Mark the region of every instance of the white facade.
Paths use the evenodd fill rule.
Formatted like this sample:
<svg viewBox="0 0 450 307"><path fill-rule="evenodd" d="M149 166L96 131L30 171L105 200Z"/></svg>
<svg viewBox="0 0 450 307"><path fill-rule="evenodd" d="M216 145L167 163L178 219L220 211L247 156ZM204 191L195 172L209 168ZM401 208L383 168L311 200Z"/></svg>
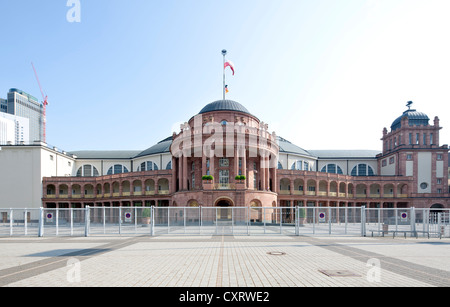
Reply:
<svg viewBox="0 0 450 307"><path fill-rule="evenodd" d="M40 144L41 145L19 146L1 146L0 155L0 208L38 208L42 206L42 178L56 176L70 176L75 162L74 158L49 148Z"/></svg>
<svg viewBox="0 0 450 307"><path fill-rule="evenodd" d="M1 117L0 118L0 144L13 144L15 142L14 133L14 121Z"/></svg>
<svg viewBox="0 0 450 307"><path fill-rule="evenodd" d="M0 111L0 145L12 145L29 144L29 138L30 134L29 125L29 119L22 117L5 113Z"/></svg>

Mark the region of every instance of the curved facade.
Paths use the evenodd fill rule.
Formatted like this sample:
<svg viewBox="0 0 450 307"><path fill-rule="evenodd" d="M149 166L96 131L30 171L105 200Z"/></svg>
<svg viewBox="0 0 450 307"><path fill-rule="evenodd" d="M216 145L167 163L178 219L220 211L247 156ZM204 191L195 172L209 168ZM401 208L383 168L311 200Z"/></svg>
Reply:
<svg viewBox="0 0 450 307"><path fill-rule="evenodd" d="M390 131L384 128L382 139L383 151L321 150L306 150L269 131L268 126L239 103L231 100L219 100L206 105L199 113L180 126L180 131L143 151L131 151L103 152L95 151L73 152L75 162L72 175L63 177L47 177L43 179L43 203L44 207L123 206L215 206L220 207L263 206L267 207L318 206L349 207L353 206L380 207L450 207L448 181L448 146L439 144L439 118L434 118L434 125L430 125L427 115L410 109L394 121Z"/></svg>

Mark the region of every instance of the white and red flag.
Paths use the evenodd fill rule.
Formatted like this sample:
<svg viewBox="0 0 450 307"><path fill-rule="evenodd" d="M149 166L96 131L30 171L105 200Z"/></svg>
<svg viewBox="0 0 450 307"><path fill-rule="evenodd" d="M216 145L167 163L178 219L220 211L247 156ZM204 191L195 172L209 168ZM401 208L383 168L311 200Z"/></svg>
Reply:
<svg viewBox="0 0 450 307"><path fill-rule="evenodd" d="M225 61L224 68L225 70L227 67L231 67L229 68L231 69L233 73L233 77L235 73L234 65L231 61L227 61L226 63Z"/></svg>

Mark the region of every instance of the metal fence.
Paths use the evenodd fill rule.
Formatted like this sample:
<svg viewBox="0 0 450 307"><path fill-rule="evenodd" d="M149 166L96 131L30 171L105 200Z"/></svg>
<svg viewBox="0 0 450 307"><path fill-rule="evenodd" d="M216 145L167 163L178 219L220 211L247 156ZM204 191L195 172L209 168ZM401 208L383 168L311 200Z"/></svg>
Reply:
<svg viewBox="0 0 450 307"><path fill-rule="evenodd" d="M85 207L87 208L57 209L44 208L32 209L0 209L0 237L11 236L85 236L108 235L146 235L150 236L163 235L272 235L325 235L430 237L450 237L450 209L443 209L438 212L420 208L397 208L393 209L356 207Z"/></svg>

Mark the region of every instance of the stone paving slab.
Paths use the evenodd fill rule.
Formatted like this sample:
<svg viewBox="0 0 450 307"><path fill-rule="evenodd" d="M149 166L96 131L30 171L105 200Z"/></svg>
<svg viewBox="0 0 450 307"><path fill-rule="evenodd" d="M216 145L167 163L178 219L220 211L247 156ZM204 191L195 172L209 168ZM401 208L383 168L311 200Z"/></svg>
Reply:
<svg viewBox="0 0 450 307"><path fill-rule="evenodd" d="M160 236L156 237L99 237L77 238L30 238L26 240L10 238L0 240L2 262L0 266L0 285L10 287L206 287L366 287L429 287L450 285L450 269L445 260L450 256L450 240L416 239L400 239L345 237L245 236ZM373 267L373 259L379 262L380 267ZM324 273L337 272L338 276L330 276Z"/></svg>

